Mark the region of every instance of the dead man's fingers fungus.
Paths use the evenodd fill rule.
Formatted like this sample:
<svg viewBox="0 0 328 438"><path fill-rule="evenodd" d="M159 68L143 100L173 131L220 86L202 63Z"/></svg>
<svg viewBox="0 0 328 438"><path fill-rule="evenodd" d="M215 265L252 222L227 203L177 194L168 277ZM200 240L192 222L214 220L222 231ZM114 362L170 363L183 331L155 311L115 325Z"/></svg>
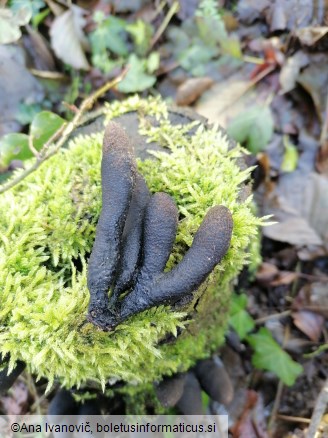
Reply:
<svg viewBox="0 0 328 438"><path fill-rule="evenodd" d="M165 193L155 193L151 198L145 180L137 173L132 144L124 129L114 122L110 122L105 131L101 169L102 185L102 209L97 226L95 239L88 267L88 286L90 293L89 320L104 330L111 330L127 318L146 309L163 304L173 304L182 298L190 296L203 282L228 251L231 239L233 224L232 215L225 206L215 206L208 211L195 236L191 246L179 264L169 272L163 273L173 247L178 226L178 210L173 199ZM122 300L119 296L124 292L129 292ZM109 300L109 293L111 288L112 294Z"/></svg>

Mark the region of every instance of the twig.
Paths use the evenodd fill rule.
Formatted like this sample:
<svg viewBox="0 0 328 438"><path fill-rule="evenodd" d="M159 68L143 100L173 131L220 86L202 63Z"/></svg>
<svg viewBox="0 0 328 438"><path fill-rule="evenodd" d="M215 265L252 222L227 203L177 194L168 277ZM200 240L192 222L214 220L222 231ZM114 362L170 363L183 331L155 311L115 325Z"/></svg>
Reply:
<svg viewBox="0 0 328 438"><path fill-rule="evenodd" d="M33 396L34 400L34 404L39 400L39 396L36 388L32 377L30 373L28 372L26 372L27 382L27 384L29 391ZM36 411L38 415L41 415L41 410L38 402L36 405Z"/></svg>
<svg viewBox="0 0 328 438"><path fill-rule="evenodd" d="M83 114L91 108L97 99L107 92L110 89L117 85L125 76L129 68L125 68L117 78L105 84L84 100L71 122L62 125L44 145L39 153L37 158L33 165L21 173L15 178L8 183L0 187L0 195L18 184L29 175L37 169L47 160L58 152L60 148L64 145L70 135L78 125ZM54 140L58 138L60 137L56 143L51 147Z"/></svg>
<svg viewBox="0 0 328 438"><path fill-rule="evenodd" d="M277 414L277 418L290 422L305 423L309 424L311 420L307 418L302 417L290 416L279 414Z"/></svg>
<svg viewBox="0 0 328 438"><path fill-rule="evenodd" d="M322 146L327 139L328 131L328 93L327 96L326 103L326 107L323 124L320 137L320 143Z"/></svg>
<svg viewBox="0 0 328 438"><path fill-rule="evenodd" d="M326 407L328 403L328 379L327 379L316 401L316 403L313 411L309 428L307 434L307 438L315 438L317 435L317 431L321 421L322 417L325 412Z"/></svg>
<svg viewBox="0 0 328 438"><path fill-rule="evenodd" d="M38 157L39 153L35 148L33 142L33 136L30 134L28 137L28 143L30 151L32 152L35 157Z"/></svg>
<svg viewBox="0 0 328 438"><path fill-rule="evenodd" d="M29 69L29 70L31 74L35 75L34 76L46 79L61 80L68 80L69 78L68 76L62 73L55 71L51 71L39 70L32 68Z"/></svg>
<svg viewBox="0 0 328 438"><path fill-rule="evenodd" d="M260 324L269 320L275 319L279 319L283 317L288 316L292 313L291 312L290 310L287 310L282 312L269 315L256 319L255 322L256 324Z"/></svg>
<svg viewBox="0 0 328 438"><path fill-rule="evenodd" d="M268 425L268 430L271 436L271 430L272 430L275 419L276 418L280 403L283 389L285 387L281 379L278 384L276 395L271 413ZM288 340L290 332L289 326L286 326L285 329L284 338L282 346L283 348Z"/></svg>
<svg viewBox="0 0 328 438"><path fill-rule="evenodd" d="M151 42L149 50L150 52L154 46L157 42L165 30L173 16L174 15L178 12L179 8L179 2L175 1L170 8L168 12L151 41Z"/></svg>
<svg viewBox="0 0 328 438"><path fill-rule="evenodd" d="M279 407L283 389L284 385L282 381L280 380L278 384L276 395L274 402L274 403L270 417L268 426L268 430L271 431L273 427L273 424L275 420ZM270 435L271 437L271 432Z"/></svg>

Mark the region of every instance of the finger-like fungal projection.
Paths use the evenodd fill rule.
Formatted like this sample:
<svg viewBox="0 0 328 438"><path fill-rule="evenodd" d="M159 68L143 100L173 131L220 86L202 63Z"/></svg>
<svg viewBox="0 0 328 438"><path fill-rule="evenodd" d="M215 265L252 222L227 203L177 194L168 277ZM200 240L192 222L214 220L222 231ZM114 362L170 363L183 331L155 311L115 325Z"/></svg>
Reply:
<svg viewBox="0 0 328 438"><path fill-rule="evenodd" d="M103 153L101 167L102 189L102 210L98 221L95 240L88 266L88 287L90 292L89 319L97 325L105 327L106 321L110 315L108 293L116 274L120 257L122 235L130 204L136 176L136 164L131 141L121 126L114 122L110 122L106 127L103 144Z"/></svg>
<svg viewBox="0 0 328 438"><path fill-rule="evenodd" d="M104 330L111 330L129 317L146 309L163 304L172 304L191 295L198 288L224 256L229 248L233 226L232 214L225 206L215 206L208 211L195 236L192 244L180 263L169 272L163 273L174 243L178 224L178 210L173 199L165 193L155 193L151 198L145 180L136 172L136 166L131 142L124 130L116 123L110 122L106 129L103 146L102 172L102 209L96 231L96 236L88 267L88 286L90 293L89 320ZM109 299L109 288L112 294Z"/></svg>
<svg viewBox="0 0 328 438"><path fill-rule="evenodd" d="M123 243L122 251L123 253L120 261L120 265L117 278L115 282L115 287L112 295L110 298L110 307L114 306L120 294L128 289L132 286L134 277L136 275L141 255L141 242L143 234L143 224L146 207L150 198L149 190L143 177L137 172L135 187L134 189L128 214L123 232L122 245Z"/></svg>
<svg viewBox="0 0 328 438"><path fill-rule="evenodd" d="M232 233L233 223L232 217L230 212L225 206L215 206L209 210L205 217L194 238L192 245L180 263L171 271L152 278L141 279L134 290L123 300L121 308L121 317L124 319L133 314L162 303L172 304L184 296L196 290L225 255L229 247ZM146 265L143 269L147 269Z"/></svg>
<svg viewBox="0 0 328 438"><path fill-rule="evenodd" d="M152 275L161 273L164 269L172 249L173 244L175 239L178 221L178 210L172 198L168 195L164 193L157 193L152 196L146 211L144 237L144 243L143 250L144 254L140 276L149 278Z"/></svg>

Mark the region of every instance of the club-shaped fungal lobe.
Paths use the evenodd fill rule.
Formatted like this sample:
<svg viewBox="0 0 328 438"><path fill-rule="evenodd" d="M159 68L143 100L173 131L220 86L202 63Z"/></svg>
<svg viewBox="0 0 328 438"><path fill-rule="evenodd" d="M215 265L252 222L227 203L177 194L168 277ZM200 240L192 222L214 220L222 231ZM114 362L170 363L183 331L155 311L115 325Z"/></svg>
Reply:
<svg viewBox="0 0 328 438"><path fill-rule="evenodd" d="M103 153L101 167L102 195L102 210L98 221L93 249L89 259L87 280L90 293L89 316L90 320L100 326L106 326L106 321L109 315L109 305L108 292L118 268L123 231L135 184L136 174L136 164L131 141L122 127L114 122L110 122L106 127L103 144Z"/></svg>
<svg viewBox="0 0 328 438"><path fill-rule="evenodd" d="M229 209L223 206L215 206L209 210L195 235L192 245L180 263L169 272L150 278L141 278L135 289L123 300L121 307L121 318L125 319L133 314L137 313L151 307L162 304L172 304L183 297L195 291L219 262L220 262L228 250L231 240L233 225L233 220ZM145 243L149 236L145 231ZM148 269L144 266L141 272Z"/></svg>
<svg viewBox="0 0 328 438"><path fill-rule="evenodd" d="M131 201L123 232L122 243L122 255L120 259L120 264L117 277L115 280L115 287L110 298L110 307L114 307L120 294L131 287L137 272L141 256L141 251L143 232L145 210L150 198L150 193L144 178L137 172L135 186L133 192Z"/></svg>

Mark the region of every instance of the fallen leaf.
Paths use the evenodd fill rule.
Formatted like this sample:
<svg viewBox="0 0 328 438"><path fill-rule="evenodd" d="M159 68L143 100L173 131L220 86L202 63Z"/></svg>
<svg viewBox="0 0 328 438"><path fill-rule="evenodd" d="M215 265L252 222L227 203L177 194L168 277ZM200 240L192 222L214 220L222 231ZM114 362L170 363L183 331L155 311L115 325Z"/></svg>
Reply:
<svg viewBox="0 0 328 438"><path fill-rule="evenodd" d="M245 145L249 151L255 154L263 150L269 142L273 134L274 123L270 107L255 105L247 111L240 114L231 121L227 129L228 134L237 141Z"/></svg>
<svg viewBox="0 0 328 438"><path fill-rule="evenodd" d="M328 288L328 277L326 281L309 283L301 288L298 294L294 300L292 304L293 309L298 310L310 310L320 314L324 316L324 317L328 317L328 296L327 292Z"/></svg>
<svg viewBox="0 0 328 438"><path fill-rule="evenodd" d="M111 5L111 6L115 11L117 13L136 12L144 6L147 2L146 0L133 0L135 1L127 0L105 0L106 3Z"/></svg>
<svg viewBox="0 0 328 438"><path fill-rule="evenodd" d="M327 35L328 31L328 27L326 26L319 26L315 27L307 27L295 30L295 35L300 41L303 45L308 46L313 46L317 44L319 40Z"/></svg>
<svg viewBox="0 0 328 438"><path fill-rule="evenodd" d="M284 93L288 92L292 90L297 86L296 82L297 78L300 73L301 69L305 67L309 63L309 59L307 55L301 51L298 51L295 55L288 57L285 64L282 67L280 74L279 80L281 87L281 92Z"/></svg>
<svg viewBox="0 0 328 438"><path fill-rule="evenodd" d="M240 110L240 105L234 105L238 102L240 104L240 97L247 93L251 86L251 81L244 80L238 72L223 81L212 86L210 91L205 92L199 100L195 108L197 112L208 119L212 123L218 123L225 127L226 127L229 116L232 117L236 116Z"/></svg>
<svg viewBox="0 0 328 438"><path fill-rule="evenodd" d="M323 143L318 150L318 152L316 158L316 168L319 173L324 174L328 177L328 139L323 141Z"/></svg>
<svg viewBox="0 0 328 438"><path fill-rule="evenodd" d="M20 27L27 24L31 20L32 13L30 9L26 7L23 7L14 12L10 9L4 8L0 8L0 44L7 44L12 43L18 40L21 36L21 32Z"/></svg>
<svg viewBox="0 0 328 438"><path fill-rule="evenodd" d="M268 319L265 323L265 327L269 330L273 337L280 345L284 345L284 349L287 351L298 355L304 352L308 347L313 345L312 341L303 339L303 338L290 335L286 341L286 332L285 327L280 320L276 319Z"/></svg>
<svg viewBox="0 0 328 438"><path fill-rule="evenodd" d="M276 286L288 285L292 283L299 277L297 273L298 272L280 271L277 277L270 283L270 287L271 286L277 287Z"/></svg>
<svg viewBox="0 0 328 438"><path fill-rule="evenodd" d="M287 26L287 19L286 12L287 12L285 7L284 0L276 0L272 6L271 4L271 11L270 28L271 32L285 30Z"/></svg>
<svg viewBox="0 0 328 438"><path fill-rule="evenodd" d="M239 0L237 8L238 15L241 21L249 24L253 23L256 19L260 18L266 9L269 8L271 3L270 0Z"/></svg>
<svg viewBox="0 0 328 438"><path fill-rule="evenodd" d="M190 18L194 17L194 16L199 4L199 0L179 0L179 10L177 14L177 15L182 21L187 19ZM175 0L169 0L168 4L172 5Z"/></svg>
<svg viewBox="0 0 328 438"><path fill-rule="evenodd" d="M272 263L262 262L258 269L256 273L256 280L262 283L270 283L277 277L279 273L279 269L273 264Z"/></svg>
<svg viewBox="0 0 328 438"><path fill-rule="evenodd" d="M77 69L89 70L90 66L84 52L86 41L83 31L86 21L83 16L86 12L84 10L76 6L72 5L70 9L66 10L63 14L55 18L53 22L50 30L51 44L58 58L64 62Z"/></svg>
<svg viewBox="0 0 328 438"><path fill-rule="evenodd" d="M312 23L312 20L315 21L317 6L312 1L306 0L277 0L270 3L270 10L266 11L266 19L271 31L275 31L292 30L302 28Z"/></svg>
<svg viewBox="0 0 328 438"><path fill-rule="evenodd" d="M253 390L247 390L247 397L244 409L237 422L231 425L230 430L232 434L233 438L268 438L268 434L266 430L265 412L263 400L262 396ZM229 419L230 421L230 414Z"/></svg>
<svg viewBox="0 0 328 438"><path fill-rule="evenodd" d="M44 95L43 89L41 85L28 70L25 65L25 51L20 47L13 45L0 45L0 57L1 61L0 78L0 100L1 104L0 119L0 137L11 132L18 131L20 127L20 123L16 120L16 116L22 103L29 104L42 102Z"/></svg>
<svg viewBox="0 0 328 438"><path fill-rule="evenodd" d="M54 58L48 46L48 43L41 33L34 29L30 26L27 26L28 35L24 40L24 46L26 47L33 59L33 63L35 68L39 70L54 71L55 69L55 63Z"/></svg>
<svg viewBox="0 0 328 438"><path fill-rule="evenodd" d="M4 411L5 415L19 415L27 413L28 403L28 399L29 395L27 386L21 381L16 381L13 385L10 391L9 395L1 398L1 404Z"/></svg>
<svg viewBox="0 0 328 438"><path fill-rule="evenodd" d="M322 246L328 252L328 216L326 213L328 210L328 179L319 174L313 173L305 174L301 169L297 171L287 174L281 176L273 196L268 196L265 200L265 214L274 214L273 219L278 223L268 227L264 227L263 232L265 236L278 241L287 242L293 245L303 246L316 245Z"/></svg>
<svg viewBox="0 0 328 438"><path fill-rule="evenodd" d="M300 311L292 313L293 321L296 327L306 335L314 342L318 342L324 325L324 320L323 316L313 312L306 310L300 310Z"/></svg>
<svg viewBox="0 0 328 438"><path fill-rule="evenodd" d="M315 54L309 55L309 65L297 78L297 82L308 92L312 99L315 106L316 112L318 117L321 122L325 119L325 115L327 103L328 85L328 71L327 67L328 63L328 53L321 53L319 54Z"/></svg>
<svg viewBox="0 0 328 438"><path fill-rule="evenodd" d="M214 82L211 78L207 77L200 77L196 78L192 78L188 79L182 84L177 88L176 102L178 105L183 106L188 105L196 101L203 93L205 91L212 86Z"/></svg>

